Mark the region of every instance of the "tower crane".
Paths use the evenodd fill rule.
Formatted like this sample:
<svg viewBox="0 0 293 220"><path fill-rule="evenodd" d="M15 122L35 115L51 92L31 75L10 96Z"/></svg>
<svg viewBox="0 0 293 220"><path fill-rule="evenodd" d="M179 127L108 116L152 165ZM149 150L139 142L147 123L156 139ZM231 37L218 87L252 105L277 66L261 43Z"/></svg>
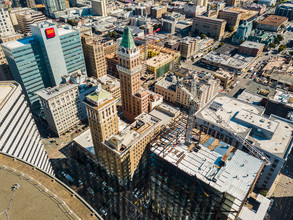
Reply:
<svg viewBox="0 0 293 220"><path fill-rule="evenodd" d="M215 120L217 124L224 128L230 133L231 133L234 138L242 144L245 148L249 150L250 154L254 155L256 157L261 160L266 164L264 165L268 165L272 164L268 157L266 157L264 153L259 150L248 141L244 138L227 123L218 115L217 115L215 111L206 108L205 111ZM190 145L192 143L191 138L192 140L192 131L195 119L195 113L197 109L197 101L198 103L197 91L196 86L194 80L192 80L191 85L191 94L190 103L189 116L187 121L186 134L186 138L185 140L186 144ZM223 111L224 111L222 107L221 107Z"/></svg>

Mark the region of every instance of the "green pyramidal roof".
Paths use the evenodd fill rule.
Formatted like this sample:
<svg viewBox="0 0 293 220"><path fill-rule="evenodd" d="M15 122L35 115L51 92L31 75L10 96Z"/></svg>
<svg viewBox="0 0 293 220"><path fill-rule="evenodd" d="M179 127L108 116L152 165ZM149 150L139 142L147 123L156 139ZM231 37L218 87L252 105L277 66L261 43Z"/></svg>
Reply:
<svg viewBox="0 0 293 220"><path fill-rule="evenodd" d="M128 49L135 47L135 44L131 33L131 29L129 27L125 27L124 30L122 40L120 45Z"/></svg>

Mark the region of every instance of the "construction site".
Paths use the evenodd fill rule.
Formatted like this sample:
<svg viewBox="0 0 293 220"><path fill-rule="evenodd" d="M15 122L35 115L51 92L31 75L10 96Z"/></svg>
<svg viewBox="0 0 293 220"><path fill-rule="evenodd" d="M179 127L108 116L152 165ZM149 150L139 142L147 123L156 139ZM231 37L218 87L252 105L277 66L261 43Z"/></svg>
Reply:
<svg viewBox="0 0 293 220"><path fill-rule="evenodd" d="M150 169L150 207L153 213L156 213L163 218L170 219L236 219L240 213L243 206L248 205L247 201L261 172L264 165L263 161L244 152L222 141L202 132L197 129L192 129L191 136L191 141L186 142L186 124L188 124L188 119L187 115L182 114L172 122L150 145L151 160Z"/></svg>

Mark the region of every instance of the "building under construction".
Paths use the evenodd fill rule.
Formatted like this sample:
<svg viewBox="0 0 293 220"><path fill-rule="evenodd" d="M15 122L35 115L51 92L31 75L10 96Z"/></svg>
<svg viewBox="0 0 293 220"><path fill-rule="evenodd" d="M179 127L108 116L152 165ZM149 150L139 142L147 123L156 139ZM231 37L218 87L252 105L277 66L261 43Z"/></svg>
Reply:
<svg viewBox="0 0 293 220"><path fill-rule="evenodd" d="M150 205L153 213L158 214L161 218L166 219L237 219L242 208L247 202L264 165L263 161L244 152L207 134L202 134L199 130L193 129L192 134L192 143L186 144L185 138L187 119L186 115L181 115L171 124L152 142L150 147L151 161L150 184Z"/></svg>

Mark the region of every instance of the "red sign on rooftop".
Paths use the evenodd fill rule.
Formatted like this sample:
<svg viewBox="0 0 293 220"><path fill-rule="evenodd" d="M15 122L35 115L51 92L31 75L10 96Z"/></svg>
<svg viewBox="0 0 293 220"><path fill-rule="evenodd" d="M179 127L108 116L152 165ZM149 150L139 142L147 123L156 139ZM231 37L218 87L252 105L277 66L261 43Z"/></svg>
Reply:
<svg viewBox="0 0 293 220"><path fill-rule="evenodd" d="M49 39L55 37L55 33L54 28L48 28L50 29L46 29L45 32L48 40Z"/></svg>

